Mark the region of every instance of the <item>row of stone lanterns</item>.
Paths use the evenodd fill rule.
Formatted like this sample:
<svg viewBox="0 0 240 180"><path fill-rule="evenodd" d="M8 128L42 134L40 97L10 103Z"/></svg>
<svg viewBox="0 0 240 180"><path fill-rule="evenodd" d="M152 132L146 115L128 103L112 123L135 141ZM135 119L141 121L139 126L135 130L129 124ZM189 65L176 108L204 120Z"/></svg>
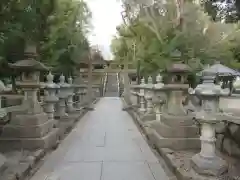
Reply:
<svg viewBox="0 0 240 180"><path fill-rule="evenodd" d="M8 124L0 126L1 131L0 144L1 147L9 147L9 143L13 147L26 149L47 148L52 146L57 143L59 136L61 137L67 128L72 125L84 111L79 112L83 107L78 108L81 105L79 101L74 107L73 96L78 96L78 100L83 100L83 94L86 93L85 86L81 85L73 85L71 76L68 80L69 84L65 82L65 78L62 74L60 77L60 81L57 85L53 81L53 76L50 72L47 76L47 83L40 83L39 79L40 71L48 70L43 64L32 59L26 59L10 65L11 68L18 70L21 74L22 80L16 83L19 88L24 92L24 99L22 105L6 108L8 110L6 111L14 114ZM38 101L37 94L41 87L44 89L44 98L42 103Z"/></svg>
<svg viewBox="0 0 240 180"><path fill-rule="evenodd" d="M140 105L138 111L143 122L147 122L152 129L151 133L154 132L157 134L153 139L154 143L159 145L160 148L170 148L179 150L182 149L201 149L200 153L195 155L192 159L192 167L200 174L217 176L223 174L227 169L227 164L223 159L216 155L215 140L216 142L215 133L215 124L217 124L224 120L231 119L236 119L236 117L220 113L219 108L219 97L229 95L229 91L221 89L220 85L215 85L214 82L215 75L209 72L205 72L203 79L203 84L198 85L195 89L189 89L187 85L174 83L168 84L163 84L161 74L156 77L157 84L153 84L151 76L148 78L148 82L146 85L144 79L141 80L141 84L131 87L137 92L135 93L140 99ZM192 114L187 114L182 104L183 97L188 90L190 95L194 95L201 99L202 103L200 111ZM195 136L191 137L191 135L197 134L197 128L194 124L194 118L201 124L201 137ZM153 109L155 109L155 119L152 115ZM180 144L184 141L183 146ZM154 133L148 136L151 137Z"/></svg>
<svg viewBox="0 0 240 180"><path fill-rule="evenodd" d="M27 47L25 51L25 59L9 65L9 67L17 74L21 74L19 81L16 82L16 87L22 91L24 95L23 99L20 105L12 106L0 109L0 113L1 119L10 113L10 120L6 123L0 123L0 130L1 134L0 139L0 144L1 150L5 151L18 149L26 149L31 150L42 149L46 150L50 148L55 147L61 137L72 123L72 121L76 121L86 110L80 111L83 107L86 94L86 85L73 85L71 76L68 80L68 83L65 83L65 78L62 74L60 77L60 83L56 84L53 81L54 78L50 71L47 77L47 83L40 83L40 72L46 72L50 69L40 62L35 60L36 56L36 48L32 47ZM4 165L6 161L5 157L0 154L0 171L5 167ZM44 94L43 99L38 100L38 93L40 89L44 89ZM73 103L73 96L77 96L78 103ZM99 87L95 87L96 90Z"/></svg>
<svg viewBox="0 0 240 180"><path fill-rule="evenodd" d="M46 93L44 103L45 101L45 111L48 115L50 119L54 119L54 118L62 120L72 119L76 119L79 115L80 117L80 112L83 108L81 103L84 101L84 94L86 94L86 90L85 92L86 87L81 85L77 85L73 84L73 80L70 76L68 79L68 83L65 82L65 78L62 74L60 77L60 82L57 84L53 83L53 76L50 72L47 76L47 82L44 88ZM78 100L77 102L73 102L73 97L76 96Z"/></svg>

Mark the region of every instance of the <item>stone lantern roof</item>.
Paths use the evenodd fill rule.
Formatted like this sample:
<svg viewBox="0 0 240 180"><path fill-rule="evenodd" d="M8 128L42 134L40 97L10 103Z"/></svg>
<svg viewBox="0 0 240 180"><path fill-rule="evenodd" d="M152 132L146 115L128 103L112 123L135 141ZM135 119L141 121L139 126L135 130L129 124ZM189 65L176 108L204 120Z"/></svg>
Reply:
<svg viewBox="0 0 240 180"><path fill-rule="evenodd" d="M46 66L40 62L35 60L37 56L36 50L36 46L33 46L29 45L27 46L26 46L24 54L25 58L26 59L18 61L15 63L10 63L8 64L10 68L22 71L48 71L49 69L50 68Z"/></svg>
<svg viewBox="0 0 240 180"><path fill-rule="evenodd" d="M182 63L174 63L172 64L166 68L166 72L173 73L187 73L192 72L192 68L191 70L190 66L187 65Z"/></svg>
<svg viewBox="0 0 240 180"><path fill-rule="evenodd" d="M224 76L222 77L233 76L240 76L240 73L239 72L224 65L220 64L220 62L217 62L213 65L208 67L201 71L202 72L197 73L198 76L203 76L204 72L211 72L218 76Z"/></svg>
<svg viewBox="0 0 240 180"><path fill-rule="evenodd" d="M9 64L10 68L15 69L26 71L48 71L49 69L49 68L40 62L33 59L26 59L28 60L24 60L16 61L18 62L11 64L10 62Z"/></svg>

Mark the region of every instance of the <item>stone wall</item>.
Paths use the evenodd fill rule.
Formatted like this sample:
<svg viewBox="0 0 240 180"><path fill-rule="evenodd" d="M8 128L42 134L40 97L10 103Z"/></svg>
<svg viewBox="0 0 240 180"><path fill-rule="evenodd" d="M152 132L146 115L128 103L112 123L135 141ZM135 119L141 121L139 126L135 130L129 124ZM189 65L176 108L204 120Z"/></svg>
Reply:
<svg viewBox="0 0 240 180"><path fill-rule="evenodd" d="M218 149L227 154L234 157L240 158L240 125L232 124L226 125L222 123L223 124L219 124L216 131L217 131L217 140L216 145Z"/></svg>
<svg viewBox="0 0 240 180"><path fill-rule="evenodd" d="M229 124L227 125L223 123L218 125L217 130L217 148L231 156L237 157L240 158L240 120L238 124ZM231 113L235 116L239 117L240 113L240 96L238 95L232 95L234 96L225 97L221 97L220 100L220 108L225 112Z"/></svg>

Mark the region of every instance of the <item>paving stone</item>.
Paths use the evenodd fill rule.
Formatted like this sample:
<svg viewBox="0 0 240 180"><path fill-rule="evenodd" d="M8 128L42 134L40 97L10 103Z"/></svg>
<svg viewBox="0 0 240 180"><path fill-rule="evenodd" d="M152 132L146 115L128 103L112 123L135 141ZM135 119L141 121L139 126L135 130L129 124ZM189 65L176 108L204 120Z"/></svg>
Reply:
<svg viewBox="0 0 240 180"><path fill-rule="evenodd" d="M148 163L150 169L155 179L156 180L168 180L169 178L166 174L166 173L163 169L160 163Z"/></svg>
<svg viewBox="0 0 240 180"><path fill-rule="evenodd" d="M104 160L104 147L82 147L78 148L70 149L67 154L66 154L64 158L64 162L89 162L100 161L100 162Z"/></svg>
<svg viewBox="0 0 240 180"><path fill-rule="evenodd" d="M66 164L63 166L56 169L53 173L54 176L59 177L60 177L60 180L100 180L101 176L102 163L100 162L87 162L82 163L76 163Z"/></svg>
<svg viewBox="0 0 240 180"><path fill-rule="evenodd" d="M104 162L103 165L103 169L102 180L155 180L147 164L143 162Z"/></svg>
<svg viewBox="0 0 240 180"><path fill-rule="evenodd" d="M4 168L6 164L6 158L2 155L0 153L0 174L3 169L4 171Z"/></svg>
<svg viewBox="0 0 240 180"><path fill-rule="evenodd" d="M16 175L17 179L21 179L21 177L23 177L27 175L29 173L30 169L31 168L29 163L20 163L19 165L15 167L14 171Z"/></svg>
<svg viewBox="0 0 240 180"><path fill-rule="evenodd" d="M4 175L0 177L0 180L17 180L17 178L15 174L13 173L11 174L4 174Z"/></svg>
<svg viewBox="0 0 240 180"><path fill-rule="evenodd" d="M158 159L151 150L131 118L126 112L122 111L122 104L120 99L108 97L109 98L102 98L96 105L95 110L90 112L84 116L74 129L62 143L55 152L45 158L43 165L31 180L43 180L43 177L53 177L59 178L59 180L141 180L165 180L167 176L160 164L158 164Z"/></svg>

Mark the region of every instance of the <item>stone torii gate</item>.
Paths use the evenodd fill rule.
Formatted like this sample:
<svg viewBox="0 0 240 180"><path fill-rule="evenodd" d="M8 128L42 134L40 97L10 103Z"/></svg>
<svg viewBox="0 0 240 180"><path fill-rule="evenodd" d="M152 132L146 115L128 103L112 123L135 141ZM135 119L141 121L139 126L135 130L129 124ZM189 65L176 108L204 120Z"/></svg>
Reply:
<svg viewBox="0 0 240 180"><path fill-rule="evenodd" d="M107 69L107 72L110 73L118 73L119 75L119 83L123 85L124 91L124 97L126 101L126 102L130 102L130 96L131 92L130 91L130 87L129 74L137 74L137 70L138 69L134 68L133 64L128 62L124 62L124 64L118 62L112 61L110 61L109 66Z"/></svg>

